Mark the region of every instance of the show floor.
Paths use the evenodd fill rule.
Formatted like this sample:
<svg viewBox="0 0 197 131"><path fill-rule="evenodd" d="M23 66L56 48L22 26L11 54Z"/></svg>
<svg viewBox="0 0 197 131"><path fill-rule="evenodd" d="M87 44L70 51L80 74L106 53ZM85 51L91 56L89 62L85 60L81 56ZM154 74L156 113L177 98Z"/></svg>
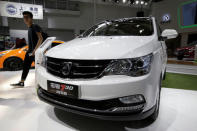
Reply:
<svg viewBox="0 0 197 131"><path fill-rule="evenodd" d="M193 75L197 75L197 66L187 65L173 64L167 64L167 72L173 73L188 74Z"/></svg>
<svg viewBox="0 0 197 131"><path fill-rule="evenodd" d="M150 124L149 122L145 121L143 123L135 122L123 122L103 121L91 118L81 116L65 112L55 108L38 100L34 86L34 71L31 71L29 76L27 80L27 87L23 89L12 89L9 85L10 83L17 82L20 78L21 71L17 72L0 72L0 131L65 131L69 130L92 131L120 131L124 130L133 131L186 131L196 131L197 127L197 91L182 90L176 89L168 89L164 88L162 89L161 100L160 113L158 119L154 123Z"/></svg>

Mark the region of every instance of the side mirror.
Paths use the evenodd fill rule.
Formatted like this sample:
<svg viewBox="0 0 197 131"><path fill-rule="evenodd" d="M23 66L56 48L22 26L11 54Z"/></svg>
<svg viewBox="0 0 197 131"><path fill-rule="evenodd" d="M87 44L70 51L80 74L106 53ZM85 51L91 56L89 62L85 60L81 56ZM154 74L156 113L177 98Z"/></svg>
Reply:
<svg viewBox="0 0 197 131"><path fill-rule="evenodd" d="M170 39L176 38L178 35L177 31L173 29L165 29L162 33L161 35L163 38Z"/></svg>

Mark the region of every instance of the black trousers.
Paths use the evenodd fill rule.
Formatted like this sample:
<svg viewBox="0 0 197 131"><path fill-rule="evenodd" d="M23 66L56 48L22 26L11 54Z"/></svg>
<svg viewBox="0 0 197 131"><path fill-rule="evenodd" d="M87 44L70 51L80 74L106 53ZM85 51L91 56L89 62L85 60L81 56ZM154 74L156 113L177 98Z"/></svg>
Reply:
<svg viewBox="0 0 197 131"><path fill-rule="evenodd" d="M21 80L25 81L31 67L31 65L35 60L35 56L29 56L29 55L28 51L25 56L23 67L23 72L22 73Z"/></svg>

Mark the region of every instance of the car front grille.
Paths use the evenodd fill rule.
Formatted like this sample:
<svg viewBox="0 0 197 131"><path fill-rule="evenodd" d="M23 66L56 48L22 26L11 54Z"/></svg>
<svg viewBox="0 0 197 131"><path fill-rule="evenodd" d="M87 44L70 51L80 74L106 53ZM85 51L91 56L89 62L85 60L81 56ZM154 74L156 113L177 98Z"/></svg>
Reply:
<svg viewBox="0 0 197 131"><path fill-rule="evenodd" d="M61 59L49 57L47 57L47 71L51 74L55 76L62 77L60 78L78 79L86 79L97 78L101 77L101 75L105 68L109 65L110 61L111 60L71 60Z"/></svg>

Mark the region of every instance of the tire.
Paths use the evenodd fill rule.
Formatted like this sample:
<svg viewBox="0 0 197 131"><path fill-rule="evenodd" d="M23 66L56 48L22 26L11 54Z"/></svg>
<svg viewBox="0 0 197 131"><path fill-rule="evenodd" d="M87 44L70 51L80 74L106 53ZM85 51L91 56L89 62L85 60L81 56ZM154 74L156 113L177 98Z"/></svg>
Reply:
<svg viewBox="0 0 197 131"><path fill-rule="evenodd" d="M177 56L178 61L179 60L183 60L183 56Z"/></svg>
<svg viewBox="0 0 197 131"><path fill-rule="evenodd" d="M23 67L23 62L20 58L14 57L10 58L9 58L5 60L4 65L5 70L14 71L21 70Z"/></svg>
<svg viewBox="0 0 197 131"><path fill-rule="evenodd" d="M159 88L159 92L156 104L155 106L155 110L151 116L149 116L149 120L153 122L158 118L160 106L160 101L161 87L162 77L160 77Z"/></svg>

